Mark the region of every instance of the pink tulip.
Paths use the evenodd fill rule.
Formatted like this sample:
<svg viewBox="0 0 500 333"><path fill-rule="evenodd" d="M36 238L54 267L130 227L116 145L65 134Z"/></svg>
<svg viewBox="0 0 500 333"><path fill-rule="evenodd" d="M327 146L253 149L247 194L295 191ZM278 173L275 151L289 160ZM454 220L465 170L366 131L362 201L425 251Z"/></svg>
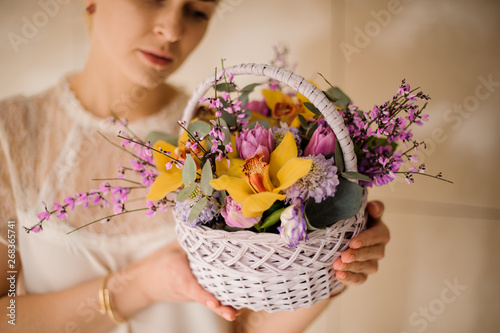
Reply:
<svg viewBox="0 0 500 333"><path fill-rule="evenodd" d="M336 137L331 128L322 118L318 122L318 127L313 134L309 142L304 151L304 156L315 155L321 154L327 156L335 152L335 145Z"/></svg>
<svg viewBox="0 0 500 333"><path fill-rule="evenodd" d="M248 218L243 216L241 210L241 206L229 196L225 197L225 207L222 209L221 214L224 218L227 225L232 227L241 228L250 228L254 225L260 221L261 216Z"/></svg>
<svg viewBox="0 0 500 333"><path fill-rule="evenodd" d="M263 160L265 163L269 163L270 153L274 150L275 146L273 136L271 131L263 127L262 127L258 122L253 129L246 129L241 132L240 135L235 137L236 143L236 147L239 154L240 158L245 159L251 158L257 154L261 154L264 156Z"/></svg>

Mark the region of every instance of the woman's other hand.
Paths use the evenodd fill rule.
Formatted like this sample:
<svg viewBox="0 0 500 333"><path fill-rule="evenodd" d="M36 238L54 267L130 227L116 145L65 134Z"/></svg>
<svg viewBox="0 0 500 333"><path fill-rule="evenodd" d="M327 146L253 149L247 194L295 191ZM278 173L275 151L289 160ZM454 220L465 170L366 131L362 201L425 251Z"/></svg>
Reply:
<svg viewBox="0 0 500 333"><path fill-rule="evenodd" d="M390 239L390 234L388 228L381 220L384 210L384 206L382 202L378 201L372 201L367 204L368 221L367 222L367 229L351 239L349 243L349 248L340 255L342 256L334 262L333 267L336 271L336 278L341 282L347 285L353 285L360 284L366 281L368 275L377 272L378 268L378 261L384 257L385 248Z"/></svg>

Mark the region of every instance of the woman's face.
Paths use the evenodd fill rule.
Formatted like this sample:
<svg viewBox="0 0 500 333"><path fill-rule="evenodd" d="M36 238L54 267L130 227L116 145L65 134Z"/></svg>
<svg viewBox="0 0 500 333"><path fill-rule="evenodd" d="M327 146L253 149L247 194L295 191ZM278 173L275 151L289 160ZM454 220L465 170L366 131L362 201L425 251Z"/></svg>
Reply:
<svg viewBox="0 0 500 333"><path fill-rule="evenodd" d="M108 66L126 75L130 80L141 85L152 86L161 82L178 68L199 43L204 35L208 26L209 20L215 10L215 0L94 0L96 10L92 18L92 51L96 54L103 73L108 73Z"/></svg>

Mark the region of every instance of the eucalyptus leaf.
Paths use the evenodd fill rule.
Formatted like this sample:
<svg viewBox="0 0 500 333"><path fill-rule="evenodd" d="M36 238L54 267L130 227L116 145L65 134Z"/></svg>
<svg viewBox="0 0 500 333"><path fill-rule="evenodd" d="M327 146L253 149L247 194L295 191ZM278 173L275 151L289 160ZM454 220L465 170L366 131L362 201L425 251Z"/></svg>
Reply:
<svg viewBox="0 0 500 333"><path fill-rule="evenodd" d="M335 145L335 164L339 172L344 172L345 168L344 162L342 149L338 141L339 140L336 140Z"/></svg>
<svg viewBox="0 0 500 333"><path fill-rule="evenodd" d="M313 231L322 230L326 228L327 227L319 228L315 227L311 225L307 216L306 214L305 217L304 215L307 230Z"/></svg>
<svg viewBox="0 0 500 333"><path fill-rule="evenodd" d="M200 184L201 192L205 195L210 196L213 192L213 188L210 184L210 180L214 179L213 178L212 168L210 163L211 162L207 160L203 166L201 175Z"/></svg>
<svg viewBox="0 0 500 333"><path fill-rule="evenodd" d="M190 197L196 189L197 188L197 184L196 183L192 183L192 184L188 186L183 188L178 194L176 200L180 202L184 201Z"/></svg>
<svg viewBox="0 0 500 333"><path fill-rule="evenodd" d="M335 99L334 104L335 105L343 109L345 109L346 108L348 104L352 103L351 99L340 89L337 87L331 87L328 91L333 98Z"/></svg>
<svg viewBox="0 0 500 333"><path fill-rule="evenodd" d="M173 146L177 146L178 142L178 137L173 135L157 131L151 131L147 136L145 140L147 142L149 141L153 147L155 143L161 140L173 145Z"/></svg>
<svg viewBox="0 0 500 333"><path fill-rule="evenodd" d="M305 210L306 215L309 220L311 226L315 228L323 228L331 225L341 220L347 219L355 215L362 208L363 194L363 188L360 186L343 178L339 178L339 184L337 187L335 196L326 199L319 203L316 203L313 198L308 199L306 203Z"/></svg>
<svg viewBox="0 0 500 333"><path fill-rule="evenodd" d="M226 123L228 125L231 127L235 127L237 125L235 117L231 114L224 110L221 110L221 117Z"/></svg>
<svg viewBox="0 0 500 333"><path fill-rule="evenodd" d="M191 209L190 213L189 214L189 221L192 222L199 216L208 203L208 199L205 197L203 197L197 202L195 204Z"/></svg>
<svg viewBox="0 0 500 333"><path fill-rule="evenodd" d="M329 91L323 91L323 92L326 96L331 102L335 103L338 100L334 97L333 97Z"/></svg>
<svg viewBox="0 0 500 333"><path fill-rule="evenodd" d="M307 120L305 119L303 115L299 114L298 115L298 116L300 123L303 128L307 129L309 128L309 124Z"/></svg>
<svg viewBox="0 0 500 333"><path fill-rule="evenodd" d="M253 92L253 90L258 86L262 84L258 83L253 83L251 84L250 84L244 87L240 90L241 93L246 92L244 93L249 93Z"/></svg>
<svg viewBox="0 0 500 333"><path fill-rule="evenodd" d="M196 179L196 174L197 168L196 164L194 160L190 154L187 154L186 157L182 171L182 180L184 185L187 186L194 182Z"/></svg>
<svg viewBox="0 0 500 333"><path fill-rule="evenodd" d="M234 83L228 82L229 83L223 82L221 82L215 86L215 89L218 91L233 92L237 91Z"/></svg>
<svg viewBox="0 0 500 333"><path fill-rule="evenodd" d="M342 171L341 176L347 179L353 179L365 181L370 182L371 180L369 177L363 174L356 172L343 172Z"/></svg>
<svg viewBox="0 0 500 333"><path fill-rule="evenodd" d="M220 123L221 126L223 127L222 132L224 133L225 137L224 142L223 140L224 145L227 145L231 143L231 139L230 135L231 135L228 125L224 120L225 119L219 119Z"/></svg>
<svg viewBox="0 0 500 333"><path fill-rule="evenodd" d="M200 138L207 136L211 129L211 125L210 124L206 122L201 120L197 120L196 122L190 123L188 127L188 131L192 134L196 132Z"/></svg>
<svg viewBox="0 0 500 333"><path fill-rule="evenodd" d="M304 105L306 108L316 115L321 116L322 114L319 109L316 108L313 104L309 102L305 102Z"/></svg>

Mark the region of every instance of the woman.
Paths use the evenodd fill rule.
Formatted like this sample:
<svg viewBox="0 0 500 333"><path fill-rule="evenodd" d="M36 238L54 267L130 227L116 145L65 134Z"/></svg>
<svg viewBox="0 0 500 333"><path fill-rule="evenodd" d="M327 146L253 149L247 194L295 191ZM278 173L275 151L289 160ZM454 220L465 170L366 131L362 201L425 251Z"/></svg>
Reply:
<svg viewBox="0 0 500 333"><path fill-rule="evenodd" d="M323 301L309 309L302 309L293 313L262 314L255 322L255 314L220 305L214 297L199 286L189 269L186 257L176 240L172 221L165 222L165 214L143 221L142 216L132 214L106 224L96 224L70 235L65 233L101 215L100 211L89 208L83 215L74 214L66 221L49 221L41 233L28 235L20 229L32 223L33 218L40 209L40 201L62 201L64 196L89 187L86 180L110 177L119 162L126 165L127 159L119 150L105 142L96 130L113 137L120 128L106 121L111 109L130 121L130 128L143 138L151 129L177 133L177 125L186 97L175 88L164 83L165 79L179 67L201 40L216 6L215 1L167 0L87 0L86 5L91 24L91 46L87 64L80 73L63 78L59 85L31 98L15 97L0 103L0 136L0 192L2 199L0 204L1 238L4 244L15 231L16 250L14 268L8 266L8 246L1 244L0 308L6 309L15 301L15 327L6 320L0 321L1 331L38 332L228 332L236 330L245 332L275 330L290 332L302 331L329 302ZM334 265L339 279L347 284L362 283L367 275L376 271L378 259L382 258L389 235L386 226L379 220L384 207L379 203L371 203L368 208L374 226L351 240L351 246ZM11 297L8 271L18 271L22 268L23 275L15 277L25 290L24 296ZM105 289L109 291L108 298L103 297ZM207 308L220 316L212 316Z"/></svg>

